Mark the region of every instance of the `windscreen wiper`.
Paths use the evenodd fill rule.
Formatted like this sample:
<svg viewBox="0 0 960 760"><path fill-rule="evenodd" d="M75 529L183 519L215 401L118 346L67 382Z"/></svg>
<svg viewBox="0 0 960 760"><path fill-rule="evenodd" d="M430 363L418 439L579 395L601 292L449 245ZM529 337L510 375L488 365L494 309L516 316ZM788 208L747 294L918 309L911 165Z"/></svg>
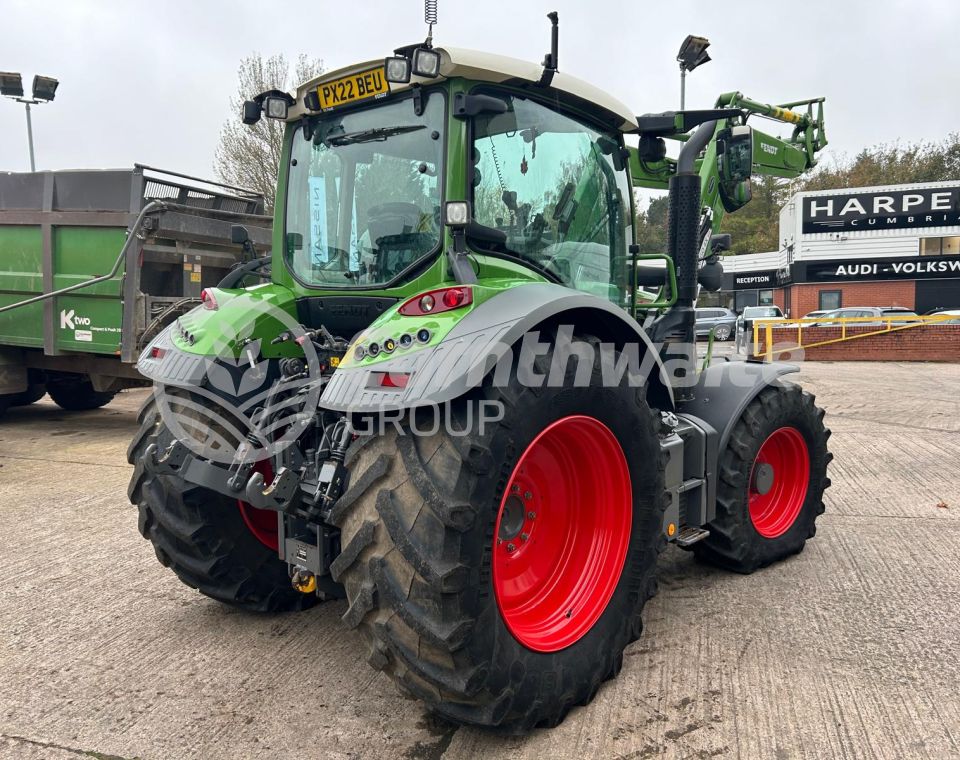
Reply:
<svg viewBox="0 0 960 760"><path fill-rule="evenodd" d="M341 146L350 144L379 141L384 141L392 136L411 132L426 129L426 125L408 125L402 126L382 127L336 135L328 136L324 141L327 146Z"/></svg>

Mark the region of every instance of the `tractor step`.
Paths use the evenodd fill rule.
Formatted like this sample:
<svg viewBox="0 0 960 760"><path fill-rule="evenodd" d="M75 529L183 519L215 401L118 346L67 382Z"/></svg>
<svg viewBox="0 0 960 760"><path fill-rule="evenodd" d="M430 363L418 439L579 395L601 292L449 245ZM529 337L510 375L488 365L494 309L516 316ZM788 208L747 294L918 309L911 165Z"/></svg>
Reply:
<svg viewBox="0 0 960 760"><path fill-rule="evenodd" d="M710 534L709 530L690 526L686 526L680 530L675 540L676 544L681 547L688 547L708 537Z"/></svg>

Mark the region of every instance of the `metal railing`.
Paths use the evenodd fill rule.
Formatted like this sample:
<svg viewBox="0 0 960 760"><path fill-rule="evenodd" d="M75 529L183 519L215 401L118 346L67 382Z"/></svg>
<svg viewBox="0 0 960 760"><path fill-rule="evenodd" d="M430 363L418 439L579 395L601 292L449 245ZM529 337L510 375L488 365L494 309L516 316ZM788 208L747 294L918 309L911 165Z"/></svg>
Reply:
<svg viewBox="0 0 960 760"><path fill-rule="evenodd" d="M758 318L753 321L753 349L759 350L761 330L763 334L762 351L758 351L755 355L764 357L764 361L773 361L775 356L802 348L806 349L890 333L933 324L956 324L957 316L948 314L926 316L910 315L897 315L826 319L822 317L805 319L775 318ZM829 328L840 328L839 336L804 342L804 327ZM848 333L848 327L862 327L877 326L875 331ZM796 343L789 343L795 332ZM778 340L775 344L774 334Z"/></svg>

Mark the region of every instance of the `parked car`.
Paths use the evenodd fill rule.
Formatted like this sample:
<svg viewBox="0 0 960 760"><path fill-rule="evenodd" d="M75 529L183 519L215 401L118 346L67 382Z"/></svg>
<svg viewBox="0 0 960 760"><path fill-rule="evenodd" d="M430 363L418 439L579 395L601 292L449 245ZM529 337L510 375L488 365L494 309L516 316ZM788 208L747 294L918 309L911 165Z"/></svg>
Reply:
<svg viewBox="0 0 960 760"><path fill-rule="evenodd" d="M779 307L774 305L768 305L766 306L756 306L746 307L740 316L738 317L736 330L738 350L752 340L753 330L753 324L756 319L769 318L778 318L783 319L784 315Z"/></svg>
<svg viewBox="0 0 960 760"><path fill-rule="evenodd" d="M940 324L960 325L960 309L953 309L949 310L936 311L931 316L943 316L948 315L952 317L952 318L939 323Z"/></svg>
<svg viewBox="0 0 960 760"><path fill-rule="evenodd" d="M721 341L729 340L734 336L738 317L736 313L727 308L717 307L707 308L696 308L696 333L697 337L708 336L713 329L715 339Z"/></svg>
<svg viewBox="0 0 960 760"><path fill-rule="evenodd" d="M874 326L886 324L879 317L902 317L917 316L915 311L900 307L858 307L845 307L827 312L821 315L822 321L813 326L827 326L835 324L834 320L848 318L861 318L878 317L877 321L851 323L857 326Z"/></svg>

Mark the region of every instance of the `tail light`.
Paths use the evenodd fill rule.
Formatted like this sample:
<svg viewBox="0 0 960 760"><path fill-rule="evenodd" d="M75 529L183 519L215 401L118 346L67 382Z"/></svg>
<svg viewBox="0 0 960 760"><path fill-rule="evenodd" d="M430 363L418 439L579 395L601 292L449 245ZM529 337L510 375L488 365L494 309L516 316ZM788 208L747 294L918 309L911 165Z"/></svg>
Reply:
<svg viewBox="0 0 960 760"><path fill-rule="evenodd" d="M470 305L473 301L471 288L463 286L454 287L432 290L415 296L407 301L398 309L398 313L405 316L421 316L449 311Z"/></svg>
<svg viewBox="0 0 960 760"><path fill-rule="evenodd" d="M400 389L406 389L412 373L383 372L385 373L372 373L374 376L374 386L379 388Z"/></svg>
<svg viewBox="0 0 960 760"><path fill-rule="evenodd" d="M212 310L218 310L218 304L214 295L209 289L203 289L201 293L201 302L205 309Z"/></svg>

